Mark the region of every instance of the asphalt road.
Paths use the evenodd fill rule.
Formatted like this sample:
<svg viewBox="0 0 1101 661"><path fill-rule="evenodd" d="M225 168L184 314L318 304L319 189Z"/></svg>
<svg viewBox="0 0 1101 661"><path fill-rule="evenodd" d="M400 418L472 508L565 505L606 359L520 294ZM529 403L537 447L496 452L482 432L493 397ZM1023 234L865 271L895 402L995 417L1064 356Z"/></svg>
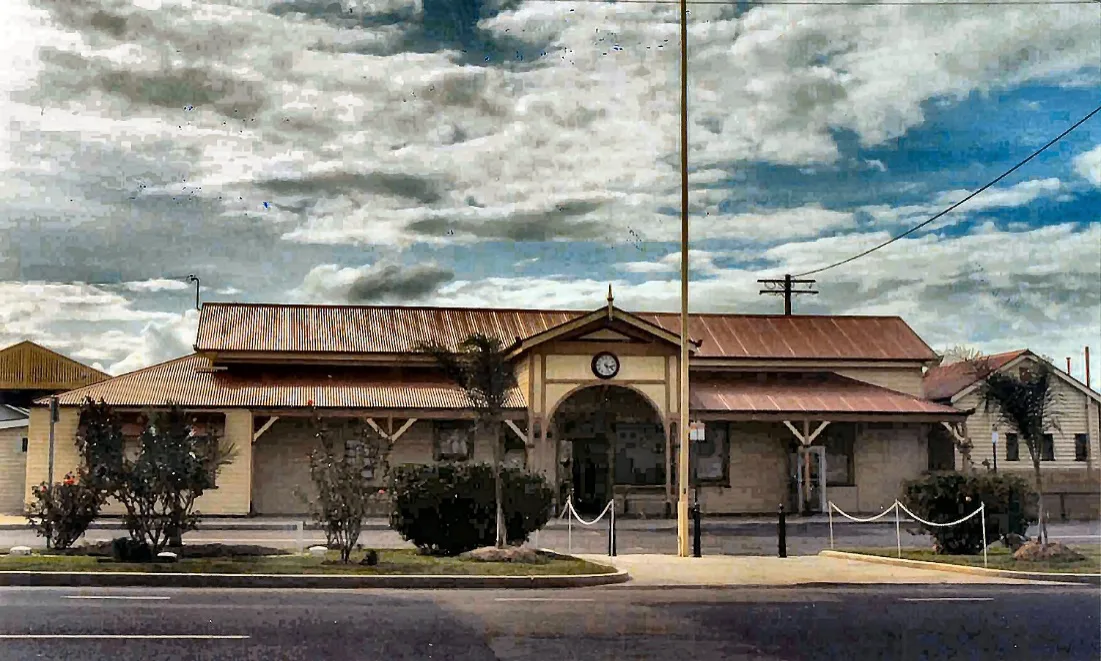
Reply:
<svg viewBox="0 0 1101 661"><path fill-rule="evenodd" d="M850 588L647 590L613 587L563 591L413 591L87 590L40 588L0 588L0 659L77 659L91 661L127 659L304 660L340 659L549 661L592 660L626 661L689 658L698 661L841 659L948 659L1095 660L1101 657L1101 592L1097 588L1062 586L894 586Z"/></svg>

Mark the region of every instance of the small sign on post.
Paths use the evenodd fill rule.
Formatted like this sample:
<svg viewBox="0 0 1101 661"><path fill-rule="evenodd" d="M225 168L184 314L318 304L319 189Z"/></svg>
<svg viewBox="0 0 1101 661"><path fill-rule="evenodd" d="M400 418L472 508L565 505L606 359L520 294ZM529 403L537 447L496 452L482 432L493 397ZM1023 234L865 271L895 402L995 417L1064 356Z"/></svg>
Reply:
<svg viewBox="0 0 1101 661"><path fill-rule="evenodd" d="M695 422L691 422L689 426L689 441L701 441L705 440L705 423L697 421Z"/></svg>

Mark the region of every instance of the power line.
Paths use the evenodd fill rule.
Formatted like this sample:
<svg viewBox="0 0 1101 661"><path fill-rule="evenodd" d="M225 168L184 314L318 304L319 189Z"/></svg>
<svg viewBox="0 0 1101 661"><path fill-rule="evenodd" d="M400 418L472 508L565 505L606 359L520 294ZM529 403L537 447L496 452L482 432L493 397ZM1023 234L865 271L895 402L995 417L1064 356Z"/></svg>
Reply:
<svg viewBox="0 0 1101 661"><path fill-rule="evenodd" d="M1101 111L1100 105L1053 139L1005 172L990 182L968 195L963 199L903 233L854 256L827 266L799 274L795 278L819 273L846 264L871 253L909 235L942 217L1001 181L1045 151Z"/></svg>

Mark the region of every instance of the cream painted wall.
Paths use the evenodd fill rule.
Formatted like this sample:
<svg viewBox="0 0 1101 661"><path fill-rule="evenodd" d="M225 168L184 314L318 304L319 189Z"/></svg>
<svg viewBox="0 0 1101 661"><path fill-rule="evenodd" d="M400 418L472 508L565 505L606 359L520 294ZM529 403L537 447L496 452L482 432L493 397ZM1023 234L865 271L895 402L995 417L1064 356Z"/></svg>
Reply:
<svg viewBox="0 0 1101 661"><path fill-rule="evenodd" d="M28 431L29 445L26 461L26 474L24 490L24 502L31 502L31 487L47 481L49 456L49 410L44 407L33 407L30 412L30 425ZM80 462L75 440L76 433L79 422L79 409L72 407L62 407L59 412L59 420L54 426L55 435L54 454L54 481L60 481L68 471L76 471Z"/></svg>
<svg viewBox="0 0 1101 661"><path fill-rule="evenodd" d="M916 366L911 368L856 368L838 369L832 370L837 374L850 378L911 395L920 398L924 396L923 389L921 368Z"/></svg>
<svg viewBox="0 0 1101 661"><path fill-rule="evenodd" d="M651 356L625 355L615 352L620 361L620 369L617 375L606 381L611 382L648 380L655 381L663 381L665 371L665 356ZM593 356L589 354L583 355L547 355L547 379L554 380L586 381L593 378L591 364Z"/></svg>
<svg viewBox="0 0 1101 661"><path fill-rule="evenodd" d="M775 513L780 503L787 503L788 495L787 453L786 449L789 432L781 426L767 423L737 423L731 426L730 451L730 487L706 486L700 489L701 509L709 514Z"/></svg>
<svg viewBox="0 0 1101 661"><path fill-rule="evenodd" d="M28 427L25 426L0 430L0 514L21 514L24 509L24 496L28 490L25 486L27 453L22 451L22 438L28 438Z"/></svg>

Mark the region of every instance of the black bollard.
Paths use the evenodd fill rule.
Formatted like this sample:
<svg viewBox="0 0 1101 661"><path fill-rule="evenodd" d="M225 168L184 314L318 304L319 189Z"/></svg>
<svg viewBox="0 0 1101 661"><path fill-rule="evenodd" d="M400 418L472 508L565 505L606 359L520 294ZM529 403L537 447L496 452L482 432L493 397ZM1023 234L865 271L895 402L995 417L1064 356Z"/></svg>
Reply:
<svg viewBox="0 0 1101 661"><path fill-rule="evenodd" d="M778 556L781 558L787 558L786 530L786 514L783 504L780 504L779 509L778 534Z"/></svg>
<svg viewBox="0 0 1101 661"><path fill-rule="evenodd" d="M698 502L693 505L692 511L693 523L693 556L698 558L702 556L701 549L701 515L699 503Z"/></svg>
<svg viewBox="0 0 1101 661"><path fill-rule="evenodd" d="M614 512L614 504L612 505L613 511L609 519L609 556L616 556L616 536Z"/></svg>

